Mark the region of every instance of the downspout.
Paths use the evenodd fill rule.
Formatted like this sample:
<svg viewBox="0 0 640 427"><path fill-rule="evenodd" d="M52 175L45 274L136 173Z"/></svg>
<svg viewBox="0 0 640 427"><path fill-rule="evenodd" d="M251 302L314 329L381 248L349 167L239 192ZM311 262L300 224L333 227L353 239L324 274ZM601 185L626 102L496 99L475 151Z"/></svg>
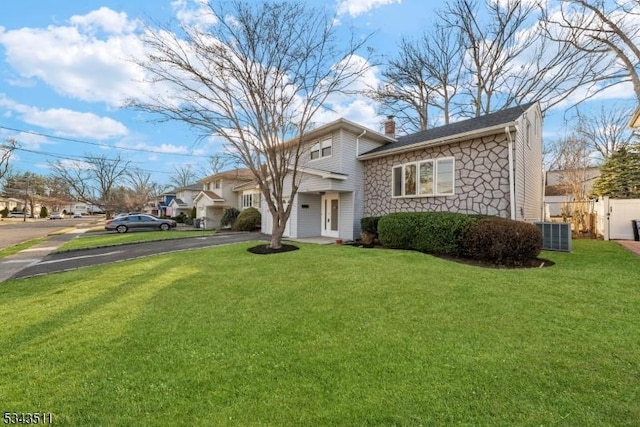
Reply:
<svg viewBox="0 0 640 427"><path fill-rule="evenodd" d="M358 167L362 168L362 180L363 180L362 184L358 185L352 194L352 205L355 210L356 204L356 196L358 191L364 191L364 162L360 161ZM359 150L359 142L360 138L366 134L367 130L365 128L361 134L356 137L356 159L360 155ZM359 228L360 226L360 221L357 221L356 228L357 226L358 233L362 232ZM364 206L360 212L363 215ZM354 214L358 215L359 214L354 211ZM351 238L355 239L356 237L355 235Z"/></svg>
<svg viewBox="0 0 640 427"><path fill-rule="evenodd" d="M513 147L513 140L508 126L506 126L505 131L508 141L508 153L509 175L510 201L510 209L511 219L514 220L516 219L516 214L515 191L514 170Z"/></svg>
<svg viewBox="0 0 640 427"><path fill-rule="evenodd" d="M367 129L363 130L361 134L356 137L356 157L358 157L360 155L359 150L359 142L360 138L364 136L366 134L367 130L365 130Z"/></svg>

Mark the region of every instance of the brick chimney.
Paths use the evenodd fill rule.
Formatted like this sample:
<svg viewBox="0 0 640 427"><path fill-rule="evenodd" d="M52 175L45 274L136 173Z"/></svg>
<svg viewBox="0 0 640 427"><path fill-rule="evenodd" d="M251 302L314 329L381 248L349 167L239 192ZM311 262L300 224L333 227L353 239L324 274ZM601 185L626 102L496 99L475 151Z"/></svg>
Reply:
<svg viewBox="0 0 640 427"><path fill-rule="evenodd" d="M385 136L392 137L390 138L395 138L395 125L394 116L387 116L387 119L384 124L384 128Z"/></svg>

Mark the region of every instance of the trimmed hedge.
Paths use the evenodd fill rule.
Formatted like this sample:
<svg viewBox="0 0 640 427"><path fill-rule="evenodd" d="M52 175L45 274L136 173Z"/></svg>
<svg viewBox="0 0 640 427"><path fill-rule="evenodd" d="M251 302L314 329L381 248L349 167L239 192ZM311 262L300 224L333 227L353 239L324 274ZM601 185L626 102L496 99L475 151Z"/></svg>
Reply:
<svg viewBox="0 0 640 427"><path fill-rule="evenodd" d="M435 254L461 256L503 265L519 265L538 256L542 248L542 235L538 228L532 224L491 216L444 212L413 212L409 213L395 213L384 216L378 222L379 242L386 247L413 250Z"/></svg>
<svg viewBox="0 0 640 427"><path fill-rule="evenodd" d="M483 219L472 226L467 232L463 242L465 250L464 256L480 260L488 261L503 265L517 265L537 257L542 250L543 240L540 230L533 224L495 217Z"/></svg>
<svg viewBox="0 0 640 427"><path fill-rule="evenodd" d="M237 217L233 225L233 229L237 231L253 231L261 227L261 213L255 208L251 207L242 211Z"/></svg>
<svg viewBox="0 0 640 427"><path fill-rule="evenodd" d="M463 244L463 239L467 231L473 224L486 217L478 215L469 215L460 213L444 212L405 212L401 213L392 213L381 218L378 223L378 233L381 244L390 248L410 249L437 254L460 255L464 253Z"/></svg>

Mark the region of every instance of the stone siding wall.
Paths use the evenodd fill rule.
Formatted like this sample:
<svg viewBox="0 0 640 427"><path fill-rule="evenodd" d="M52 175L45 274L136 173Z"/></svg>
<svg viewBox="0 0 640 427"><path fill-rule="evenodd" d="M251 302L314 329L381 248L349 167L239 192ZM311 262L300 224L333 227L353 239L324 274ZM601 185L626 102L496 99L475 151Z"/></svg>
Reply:
<svg viewBox="0 0 640 427"><path fill-rule="evenodd" d="M364 194L365 216L379 216L394 212L427 211L445 211L493 215L510 218L508 156L508 145L504 133L472 140L465 142L418 150L365 161L365 190ZM455 157L455 194L450 196L414 197L392 198L392 167L405 163L443 157Z"/></svg>

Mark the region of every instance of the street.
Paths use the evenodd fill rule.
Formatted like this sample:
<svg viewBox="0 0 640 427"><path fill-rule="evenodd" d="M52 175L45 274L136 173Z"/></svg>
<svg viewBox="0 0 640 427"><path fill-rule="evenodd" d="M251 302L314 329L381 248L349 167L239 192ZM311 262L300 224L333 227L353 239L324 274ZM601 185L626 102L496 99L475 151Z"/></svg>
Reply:
<svg viewBox="0 0 640 427"><path fill-rule="evenodd" d="M0 222L0 250L35 238L45 237L50 234L69 227L76 227L80 225L87 226L91 226L91 224L96 224L103 218L99 217L85 217L81 218L66 218L61 220L35 219L27 218L26 222L21 218L3 218Z"/></svg>

